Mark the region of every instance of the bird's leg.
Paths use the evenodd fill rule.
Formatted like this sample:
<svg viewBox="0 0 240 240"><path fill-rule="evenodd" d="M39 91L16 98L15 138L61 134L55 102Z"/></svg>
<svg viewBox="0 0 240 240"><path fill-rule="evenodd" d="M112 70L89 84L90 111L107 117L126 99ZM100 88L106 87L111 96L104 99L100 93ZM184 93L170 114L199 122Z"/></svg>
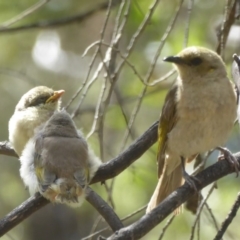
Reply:
<svg viewBox="0 0 240 240"><path fill-rule="evenodd" d="M236 174L236 177L238 177L239 173L239 164L237 160L230 151L226 148L220 147L216 147L216 149L218 149L222 154L223 155L219 156L218 160L221 160L226 159L235 170Z"/></svg>
<svg viewBox="0 0 240 240"><path fill-rule="evenodd" d="M181 155L181 159L182 173L183 177L188 184L196 191L194 192L198 192L195 182L195 181L199 181L198 182L200 181L193 176L191 176L186 172L185 167L185 160Z"/></svg>

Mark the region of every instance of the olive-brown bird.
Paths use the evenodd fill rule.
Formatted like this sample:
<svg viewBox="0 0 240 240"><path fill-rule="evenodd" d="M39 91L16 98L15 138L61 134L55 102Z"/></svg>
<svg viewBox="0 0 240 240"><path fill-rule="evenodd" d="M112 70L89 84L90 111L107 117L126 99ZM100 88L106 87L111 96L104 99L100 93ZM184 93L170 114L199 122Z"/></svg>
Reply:
<svg viewBox="0 0 240 240"><path fill-rule="evenodd" d="M179 75L177 79L177 82L167 94L160 119L158 130L158 153L157 157L158 167L158 181L157 186L149 203L147 208L147 212L153 209L171 193L183 183L183 178L190 184L195 186L190 176L185 172L184 167L185 162L190 162L199 154L223 145L226 141L236 118L237 103L235 91L227 76L225 65L221 58L214 52L206 48L193 46L182 50L178 55L165 58L164 61L171 62L176 66Z"/></svg>
<svg viewBox="0 0 240 240"><path fill-rule="evenodd" d="M14 113L11 118L9 122L9 140L14 149L16 153L20 156L25 146L28 141L34 134L34 130L39 126L48 120L55 111L60 109L60 105L61 103L60 99L65 91L63 90L55 91L52 89L45 86L39 86L30 90L22 96L20 100L16 106Z"/></svg>
<svg viewBox="0 0 240 240"><path fill-rule="evenodd" d="M55 112L52 116L36 133L34 137L29 140L20 158L21 165L20 174L31 195L38 191L46 198L52 202L57 203L64 203L73 207L80 206L84 198L84 192L90 180L94 175L101 163L101 162L93 153L89 148L87 143L81 132L77 130L73 121L69 115L64 111Z"/></svg>

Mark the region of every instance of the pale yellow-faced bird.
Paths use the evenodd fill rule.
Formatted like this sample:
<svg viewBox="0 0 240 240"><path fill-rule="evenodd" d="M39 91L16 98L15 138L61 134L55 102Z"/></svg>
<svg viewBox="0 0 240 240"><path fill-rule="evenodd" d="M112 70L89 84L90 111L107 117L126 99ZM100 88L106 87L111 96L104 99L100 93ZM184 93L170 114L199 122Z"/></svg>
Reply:
<svg viewBox="0 0 240 240"><path fill-rule="evenodd" d="M39 126L48 120L55 111L60 109L61 100L60 99L64 92L64 90L54 91L53 89L43 86L39 86L30 90L22 96L20 100L16 106L15 111L11 118L9 122L9 140L14 149L16 153L20 156L25 146L28 141L34 134L34 130Z"/></svg>
<svg viewBox="0 0 240 240"><path fill-rule="evenodd" d="M81 205L85 197L84 192L88 184L101 164L101 162L93 153L89 148L87 143L81 132L77 130L73 121L69 115L64 111L55 112L51 117L36 133L34 137L29 140L20 158L21 165L20 174L31 195L38 191L47 199L54 203L64 203L73 207L76 207Z"/></svg>
<svg viewBox="0 0 240 240"><path fill-rule="evenodd" d="M157 186L149 203L147 209L147 213L154 208L183 183L183 178L191 185L193 184L192 179L186 172L184 168L185 163L191 161L199 154L223 145L226 141L236 118L237 100L234 88L227 76L225 65L221 58L214 52L206 48L193 46L184 49L178 55L165 58L164 61L173 63L176 67L179 75L176 83L167 94L160 119L158 130L158 153L157 157L158 167L158 181Z"/></svg>

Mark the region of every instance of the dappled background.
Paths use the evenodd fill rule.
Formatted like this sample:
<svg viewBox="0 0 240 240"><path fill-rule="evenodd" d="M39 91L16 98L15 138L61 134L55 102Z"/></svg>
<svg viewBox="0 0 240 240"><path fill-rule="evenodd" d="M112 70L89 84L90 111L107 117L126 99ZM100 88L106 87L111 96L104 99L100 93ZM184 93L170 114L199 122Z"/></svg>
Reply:
<svg viewBox="0 0 240 240"><path fill-rule="evenodd" d="M0 141L8 140L8 122L20 97L31 88L40 85L45 85L56 90L63 89L67 92L62 97L62 104L72 116L78 127L82 129L95 152L105 162L115 157L146 130L154 122L158 120L166 93L176 78L176 74L171 65L161 61L164 56L176 54L185 46L199 45L216 50L219 43L219 33L230 8L234 1L214 0L179 1L175 0L150 1L144 0L109 1L112 10L108 12L108 1L91 0L58 0L40 1L40 6L15 20L14 18L37 3L31 0L0 1ZM103 229L106 225L93 207L86 202L80 209L72 209L66 206L49 204L21 223L1 239L41 240L46 239L70 240L81 239L96 231ZM145 206L149 200L157 182L156 153L156 144L136 162L113 180L106 181L106 186L98 184L93 185L94 190L113 206L117 214L122 218ZM25 189L19 174L19 162L16 158L0 155L0 217L4 216L28 198L30 194ZM240 180L233 174L218 181L218 189L214 190L208 201L218 225L224 220L232 205L240 188ZM184 240L189 238L195 216L184 209L184 213L176 217L165 234L165 239L173 239ZM228 40L222 54L227 65L229 76L233 53L240 53L240 27L238 19L230 30ZM217 231L208 210L204 209L201 215L200 239L212 239ZM236 125L226 145L231 151L236 152L240 149L239 129ZM239 223L240 217L236 216L224 239L240 239ZM158 239L164 226L164 221L142 239ZM144 210L128 218L124 224L133 222L144 214ZM209 165L217 160L218 152L212 154L207 163ZM150 17L140 32L141 25L149 14ZM162 80L152 86L147 86L146 82L151 83ZM208 193L209 187L203 190L204 197ZM111 232L104 231L101 235L106 236ZM191 173L192 165L186 169ZM175 22L176 11L180 9ZM236 15L240 12L238 6ZM153 6L152 11L148 9Z"/></svg>

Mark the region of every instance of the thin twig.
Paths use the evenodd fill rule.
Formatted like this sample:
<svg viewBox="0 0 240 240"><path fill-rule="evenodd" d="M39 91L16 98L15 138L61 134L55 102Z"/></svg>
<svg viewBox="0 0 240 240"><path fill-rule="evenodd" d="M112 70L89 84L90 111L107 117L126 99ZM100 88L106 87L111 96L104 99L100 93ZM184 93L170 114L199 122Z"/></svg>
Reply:
<svg viewBox="0 0 240 240"><path fill-rule="evenodd" d="M122 223L116 214L110 206L95 192L89 187L86 190L86 199L100 214L105 220L114 232L115 231L116 231L123 227L123 225Z"/></svg>
<svg viewBox="0 0 240 240"><path fill-rule="evenodd" d="M192 227L190 238L190 240L193 240L194 238L194 233L197 222L200 221L200 216L203 208L206 202L212 193L216 186L215 182L211 187L210 190L209 189L207 196L203 199L205 200L202 200L201 204L198 209L194 223Z"/></svg>
<svg viewBox="0 0 240 240"><path fill-rule="evenodd" d="M19 206L13 210L3 218L0 221L0 237L2 236L10 230L21 222L27 217L49 203L49 201L44 198L39 194L35 194L35 196L31 197L24 202Z"/></svg>
<svg viewBox="0 0 240 240"><path fill-rule="evenodd" d="M87 237L91 240L92 240L93 234L94 233L95 233L98 226L101 220L103 219L101 215L99 215L95 220L93 224L92 223L92 227L89 235L88 236L90 237ZM108 227L107 229L109 229ZM97 232L99 232L98 230Z"/></svg>
<svg viewBox="0 0 240 240"><path fill-rule="evenodd" d="M130 226L123 228L118 231L110 238L115 240L122 239L126 240L134 238L134 239L138 239L144 235L167 217L171 213L195 193L191 186L186 183L181 187L179 188L171 194L157 207ZM104 181L115 176L121 172L141 155L142 148L146 147L145 145L149 143L149 138L146 143L147 137L145 133L144 138L140 138L137 143L136 143L119 156L111 161L102 165L97 172L95 177L93 179L91 183ZM0 221L0 236L4 235L8 231L32 214L35 211L46 205L49 202L42 197L39 196L30 198L10 213ZM198 191L226 175L235 172L235 169L225 160L217 162L196 175L196 187ZM234 155L240 163L240 153L234 154ZM157 125L154 125L156 129L154 129L157 138L156 130L157 132ZM152 129L147 135L152 134ZM19 209L22 209L21 214L19 213Z"/></svg>
<svg viewBox="0 0 240 240"><path fill-rule="evenodd" d="M134 216L140 212L146 209L147 205L144 206L140 208L128 215L122 218L121 217L121 221L125 221L130 218ZM100 229L100 230L93 233L83 238L82 239L82 240L86 240L91 238L109 229L109 227L105 227L107 228Z"/></svg>
<svg viewBox="0 0 240 240"><path fill-rule="evenodd" d="M117 78L116 73L114 75L116 62L117 52L113 49L117 48L122 35L123 28L124 28L129 14L130 6L130 1L127 2L126 8L123 20L120 26L120 18L122 14L126 1L122 1L116 19L115 27L113 33L111 43L105 54L105 58L104 60L100 51L100 55L102 59L103 66L106 72L105 76L105 80L102 85L102 90L100 95L98 101L95 113L94 120L90 133L87 136L87 138L91 136L96 130L97 122L98 124L98 136L99 140L100 150L101 159L104 159L104 150L103 146L104 140L104 122L107 108L108 108ZM112 194L114 178L110 184L110 188L106 183L105 187L107 190L108 196L108 200L114 208L114 203L112 198ZM110 86L105 100L103 100L108 80L109 80ZM107 20L109 17L109 13L107 11ZM109 3L111 6L111 1ZM102 38L101 40L100 42L102 42ZM109 10L110 12L110 7Z"/></svg>
<svg viewBox="0 0 240 240"><path fill-rule="evenodd" d="M121 50L112 47L108 44L104 42L101 43L104 46L113 48L125 62L132 70L133 72L145 86L147 86L151 87L157 85L157 84L166 80L171 77L171 76L177 72L175 68L174 68L160 78L155 80L150 83L146 82L146 80L140 75L136 69L136 67L119 51ZM90 45L86 49L83 54L85 56L89 50L97 45L101 44L100 43L100 41L96 41Z"/></svg>
<svg viewBox="0 0 240 240"><path fill-rule="evenodd" d="M49 201L44 198L38 193L37 193L32 197L31 197L23 203L18 207L13 210L3 218L0 221L0 237L2 236L14 227L33 213L49 203ZM122 227L123 227L122 223L114 212L108 205L104 200L88 187L86 191L86 199L101 215L106 221L112 229L114 232Z"/></svg>
<svg viewBox="0 0 240 240"><path fill-rule="evenodd" d="M103 163L98 170L96 174L91 181L91 183L100 182L104 179L106 180L112 178L116 176L121 172L128 167L135 161L148 149L157 141L157 134L158 122L155 122L144 134L137 139L124 151L115 158L107 163Z"/></svg>
<svg viewBox="0 0 240 240"><path fill-rule="evenodd" d="M96 59L98 54L100 53L101 47L101 42L103 41L105 32L107 27L108 21L110 15L110 11L113 3L113 0L112 0L108 2L107 8L107 12L105 20L102 28L100 32L100 38L99 43L97 46L97 48L93 57L90 63L89 68L87 75L87 76L84 82L84 86L82 86L80 87L74 96L70 101L68 104L68 107L74 99L78 96L83 89L83 87L85 87L85 89L78 104L78 105L75 110L71 116L74 118L78 115L79 110L89 90L92 85L97 79L99 75L102 70L104 62L109 60L106 58L108 57L107 53L104 60L100 62L97 68L94 73L93 77L88 81L88 79L94 63ZM95 116L96 118L96 113ZM85 86L86 84L86 88Z"/></svg>
<svg viewBox="0 0 240 240"><path fill-rule="evenodd" d="M100 110L103 100L104 94L106 90L107 83L107 79L105 78L104 82L103 82L101 90L99 96L95 112L94 119L91 130L90 131L87 136L87 139L93 134L96 128L99 117ZM101 31L100 38L100 43L99 47L101 47L101 43L103 40L105 31L107 26L111 11L112 0L109 0L109 3L108 8L106 14L106 18L105 18L103 30ZM101 53L101 51L99 48L99 54L101 58L101 62L100 64L101 68L103 67L107 68L106 66L106 62L110 61L111 59L109 52L109 48L106 52L105 57L104 59ZM99 140L100 146L100 155L101 159L104 159L103 152L102 143L103 145L103 139L101 139Z"/></svg>
<svg viewBox="0 0 240 240"><path fill-rule="evenodd" d="M187 47L188 44L189 34L190 21L193 7L194 3L194 0L189 0L188 3L188 8L187 13L188 11L187 17L185 30L184 41L183 47L185 47L183 48Z"/></svg>
<svg viewBox="0 0 240 240"><path fill-rule="evenodd" d="M42 7L51 0L43 0L41 1L40 1L24 11L18 15L9 20L5 22L0 25L0 28L6 28L19 21L30 15L41 8Z"/></svg>
<svg viewBox="0 0 240 240"><path fill-rule="evenodd" d="M208 151L205 157L204 157L202 162L196 167L191 175L195 176L193 175L195 175L204 169L207 161L210 156L214 150L210 150L212 151Z"/></svg>
<svg viewBox="0 0 240 240"><path fill-rule="evenodd" d="M218 36L218 44L216 52L222 56L222 58L224 58L224 54L223 51L225 47L226 43L230 30L231 26L234 24L235 20L235 16L237 1L239 0L234 0L232 5L232 0L226 0L227 2L225 6L225 8L224 19L222 23L220 32Z"/></svg>
<svg viewBox="0 0 240 240"><path fill-rule="evenodd" d="M107 195L107 202L111 205L113 209L115 209L115 205L112 197L112 190L110 186L109 188L109 186L105 181L104 183L105 188Z"/></svg>
<svg viewBox="0 0 240 240"><path fill-rule="evenodd" d="M226 231L228 227L231 223L234 217L235 217L240 206L240 193L238 193L237 198L230 212L225 220L222 224L220 229L217 233L214 239L215 240L222 240L220 239L224 236L223 235Z"/></svg>
<svg viewBox="0 0 240 240"><path fill-rule="evenodd" d="M180 2L177 8L173 17L168 25L166 30L161 40L160 39L160 43L149 69L145 79L145 82L149 82L151 76L155 67L157 60L158 59L165 42L167 38L172 30L174 25L175 25L177 17L178 17L181 7L183 3L183 0L180 0ZM138 99L139 99L134 109L129 122L128 129L131 129L134 124L136 118L142 103L143 98L147 90L147 86L144 86L144 87L139 95ZM124 149L125 145L130 134L129 131L126 131L124 135L122 143L122 148L120 149Z"/></svg>
<svg viewBox="0 0 240 240"><path fill-rule="evenodd" d="M208 212L210 216L213 221L214 224L213 224L218 232L219 228L219 227L216 219L213 213L211 208L210 207L206 201L205 206L206 207Z"/></svg>
<svg viewBox="0 0 240 240"><path fill-rule="evenodd" d="M82 13L72 16L58 19L54 20L46 20L28 24L20 26L9 28L0 28L0 33L8 33L12 32L28 30L33 29L42 29L56 27L60 27L74 23L83 21L97 12L106 9L108 6L108 1L106 1L99 4L93 5L95 6L91 9ZM113 5L111 6L115 6L118 5L121 1L122 0L113 0Z"/></svg>
<svg viewBox="0 0 240 240"><path fill-rule="evenodd" d="M152 211L145 215L137 221L130 225L121 229L108 238L108 240L130 240L134 239L136 240L141 238L158 224L161 222L170 214L177 208L181 205L196 192L194 190L189 184L186 183L171 194L154 209ZM199 191L209 184L214 182L221 178L226 172L230 171L231 173L236 171L227 161L219 161L212 165L196 175L196 180L197 178L196 185L197 191ZM240 163L240 153L234 154Z"/></svg>
<svg viewBox="0 0 240 240"><path fill-rule="evenodd" d="M163 227L162 232L158 240L162 240L167 229L173 221L176 215L172 215L168 221L167 221L165 226Z"/></svg>
<svg viewBox="0 0 240 240"><path fill-rule="evenodd" d="M199 216L199 219L197 223L197 240L200 240L200 232L201 218L201 213Z"/></svg>
<svg viewBox="0 0 240 240"><path fill-rule="evenodd" d="M35 86L37 82L37 79L34 78L29 76L25 73L20 71L15 70L6 68L0 68L0 74L10 76L19 80L23 81L27 81L31 83Z"/></svg>

